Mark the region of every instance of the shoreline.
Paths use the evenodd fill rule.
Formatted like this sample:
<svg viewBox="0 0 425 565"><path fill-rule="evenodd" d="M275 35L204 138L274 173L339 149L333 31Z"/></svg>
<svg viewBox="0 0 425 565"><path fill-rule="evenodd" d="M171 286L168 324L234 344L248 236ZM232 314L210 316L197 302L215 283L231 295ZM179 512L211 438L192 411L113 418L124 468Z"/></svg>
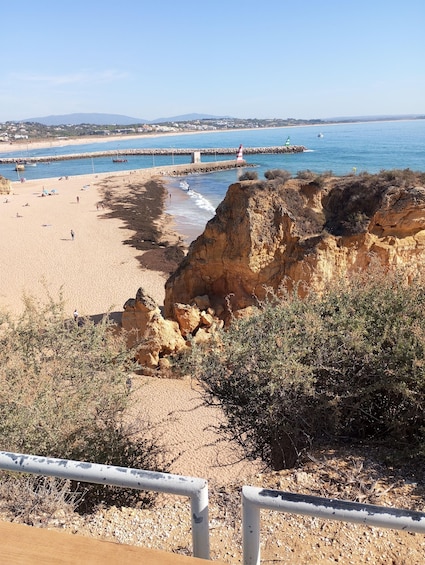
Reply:
<svg viewBox="0 0 425 565"><path fill-rule="evenodd" d="M58 139L50 140L17 140L10 143L4 142L0 143L0 153L8 153L30 149L35 149L58 148L73 145L89 145L95 143L119 142L125 140L136 139L134 140L153 138L179 136L186 136L224 131L229 130L209 130L207 131L168 132L167 133L114 135L106 136L96 136Z"/></svg>
<svg viewBox="0 0 425 565"><path fill-rule="evenodd" d="M5 142L0 142L0 154L32 149L58 148L73 145L89 145L95 143L104 143L112 141L121 142L119 141L134 139L146 139L151 138L156 139L160 137L186 136L239 131L250 131L283 129L315 127L315 128L353 124L357 124L408 121L416 121L423 118L410 118L392 119L391 118L379 120L368 120L332 122L316 124L301 124L273 127L253 128L216 129L197 131L171 132L117 135L101 136L88 136L73 138L34 140L15 140L9 143Z"/></svg>

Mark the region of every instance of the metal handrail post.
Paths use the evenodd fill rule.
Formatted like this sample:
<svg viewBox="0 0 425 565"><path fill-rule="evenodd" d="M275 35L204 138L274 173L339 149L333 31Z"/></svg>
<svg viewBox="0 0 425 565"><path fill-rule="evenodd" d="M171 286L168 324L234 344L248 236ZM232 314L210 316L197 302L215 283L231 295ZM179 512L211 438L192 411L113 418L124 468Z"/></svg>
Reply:
<svg viewBox="0 0 425 565"><path fill-rule="evenodd" d="M171 474L78 461L69 460L0 451L0 469L18 472L57 477L71 480L129 488L148 491L160 492L189 497L191 501L191 512L193 555L200 558L210 559L209 537L208 484L206 480L202 479Z"/></svg>
<svg viewBox="0 0 425 565"><path fill-rule="evenodd" d="M298 494L293 494L288 492L249 486L242 486L243 521L242 525L243 547L243 565L260 565L260 521L259 512L260 508L327 519L419 533L425 533L425 513L341 500Z"/></svg>

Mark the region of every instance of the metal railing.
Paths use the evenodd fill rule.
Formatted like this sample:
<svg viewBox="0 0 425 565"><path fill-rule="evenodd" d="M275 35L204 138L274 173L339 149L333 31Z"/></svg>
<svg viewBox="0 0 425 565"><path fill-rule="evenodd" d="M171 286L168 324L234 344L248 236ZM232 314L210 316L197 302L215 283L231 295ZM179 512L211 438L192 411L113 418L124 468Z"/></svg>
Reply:
<svg viewBox="0 0 425 565"><path fill-rule="evenodd" d="M193 553L195 557L210 559L208 502L208 485L207 480L164 473L85 462L6 452L0 450L0 469L11 471L63 478L71 480L186 496L191 499L191 514ZM298 494L249 486L242 486L242 519L243 565L260 565L260 509L266 509L327 519L419 533L425 533L425 513L406 510Z"/></svg>
<svg viewBox="0 0 425 565"><path fill-rule="evenodd" d="M210 559L209 538L208 491L208 485L206 480L202 479L136 469L97 464L93 463L6 452L0 450L0 469L18 472L57 477L71 480L158 492L190 497L193 552L194 557Z"/></svg>
<svg viewBox="0 0 425 565"><path fill-rule="evenodd" d="M282 512L312 516L332 520L348 522L420 533L425 533L425 513L405 510L312 496L294 494L282 491L246 486L242 487L242 523L243 545L243 565L260 565L260 509L267 509Z"/></svg>

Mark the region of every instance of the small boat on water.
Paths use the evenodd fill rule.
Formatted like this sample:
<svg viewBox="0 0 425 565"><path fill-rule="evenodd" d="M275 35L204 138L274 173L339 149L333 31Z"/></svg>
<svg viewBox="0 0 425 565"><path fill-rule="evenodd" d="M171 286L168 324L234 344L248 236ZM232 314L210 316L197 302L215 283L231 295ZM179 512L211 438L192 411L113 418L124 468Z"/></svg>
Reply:
<svg viewBox="0 0 425 565"><path fill-rule="evenodd" d="M179 186L182 190L188 191L189 189L189 183L187 181L183 180L184 181L180 181Z"/></svg>
<svg viewBox="0 0 425 565"><path fill-rule="evenodd" d="M323 138L324 137L323 133L320 133L316 136L319 138Z"/></svg>
<svg viewBox="0 0 425 565"><path fill-rule="evenodd" d="M112 158L112 162L115 163L125 163L129 161L125 158L123 158L119 157L119 153L120 152L116 151L116 155L115 158Z"/></svg>

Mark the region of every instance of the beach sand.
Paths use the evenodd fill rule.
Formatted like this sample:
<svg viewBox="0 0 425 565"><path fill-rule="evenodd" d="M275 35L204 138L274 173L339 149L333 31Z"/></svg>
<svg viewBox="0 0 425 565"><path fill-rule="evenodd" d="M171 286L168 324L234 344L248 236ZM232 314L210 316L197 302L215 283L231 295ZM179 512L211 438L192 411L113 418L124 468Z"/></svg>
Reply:
<svg viewBox="0 0 425 565"><path fill-rule="evenodd" d="M165 261L164 249L159 245L163 232L167 233L162 213L162 203L165 189L160 181L152 180L150 171L145 170L115 174L111 173L70 177L66 179L47 179L13 183L13 193L0 199L0 254L2 265L0 276L0 306L15 315L23 310L22 297L24 293L43 300L47 291L56 299L62 291L66 309L72 314L75 308L84 316L98 315L109 311L121 311L126 300L134 296L141 285L161 306L164 298L164 283L176 264ZM177 237L170 231L167 236L169 241ZM43 197L43 190L50 194ZM72 241L71 229L75 235Z"/></svg>
<svg viewBox="0 0 425 565"><path fill-rule="evenodd" d="M192 135L202 133L196 130L184 132L168 132L137 134L113 135L101 136L57 138L38 140L15 140L11 143L7 142L0 143L0 153L20 152L24 154L29 150L38 149L54 148L59 149L66 146L73 145L80 145L96 143L115 142L126 141L136 139L154 139L159 137L164 138L172 136ZM204 131L204 133L208 133L218 130Z"/></svg>

